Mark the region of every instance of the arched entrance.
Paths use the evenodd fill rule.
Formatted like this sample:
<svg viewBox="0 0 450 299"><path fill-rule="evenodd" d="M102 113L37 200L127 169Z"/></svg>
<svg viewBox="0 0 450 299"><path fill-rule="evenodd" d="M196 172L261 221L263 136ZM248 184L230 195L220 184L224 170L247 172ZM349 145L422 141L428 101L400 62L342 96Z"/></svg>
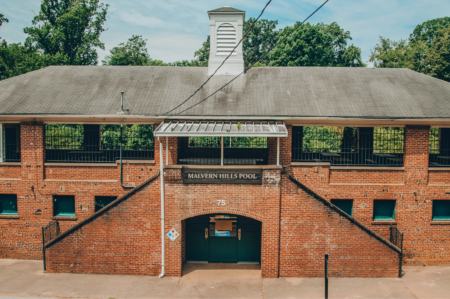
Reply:
<svg viewBox="0 0 450 299"><path fill-rule="evenodd" d="M261 222L247 217L229 214L210 214L193 217L185 220L185 234L186 238L185 251L186 262L231 263L260 263L261 259Z"/></svg>

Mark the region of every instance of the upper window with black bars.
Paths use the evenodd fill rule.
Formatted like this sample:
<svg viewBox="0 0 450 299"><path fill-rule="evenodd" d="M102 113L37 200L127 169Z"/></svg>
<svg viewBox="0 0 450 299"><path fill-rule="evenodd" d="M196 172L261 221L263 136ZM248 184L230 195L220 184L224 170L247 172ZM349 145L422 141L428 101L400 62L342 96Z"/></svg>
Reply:
<svg viewBox="0 0 450 299"><path fill-rule="evenodd" d="M120 146L122 142L122 155L123 159L151 160L154 159L154 148L153 125L114 125L53 124L46 124L45 129L45 138L46 162L101 162L106 163L116 162L120 157Z"/></svg>
<svg viewBox="0 0 450 299"><path fill-rule="evenodd" d="M268 165L268 144L267 137L223 137L224 155L224 165ZM221 148L222 137L208 136L203 137L182 137L178 138L179 145L178 164L195 165L221 165Z"/></svg>
<svg viewBox="0 0 450 299"><path fill-rule="evenodd" d="M20 124L0 124L1 131L0 154L0 162L21 162L21 145Z"/></svg>
<svg viewBox="0 0 450 299"><path fill-rule="evenodd" d="M434 167L450 167L450 128L438 128L434 127L430 129L429 140L429 166Z"/></svg>
<svg viewBox="0 0 450 299"><path fill-rule="evenodd" d="M331 165L340 165L345 166L349 165L372 166L403 166L404 127L362 127L358 128L354 127L325 127L305 126L303 127L293 127L292 140L292 161L297 162L327 162Z"/></svg>

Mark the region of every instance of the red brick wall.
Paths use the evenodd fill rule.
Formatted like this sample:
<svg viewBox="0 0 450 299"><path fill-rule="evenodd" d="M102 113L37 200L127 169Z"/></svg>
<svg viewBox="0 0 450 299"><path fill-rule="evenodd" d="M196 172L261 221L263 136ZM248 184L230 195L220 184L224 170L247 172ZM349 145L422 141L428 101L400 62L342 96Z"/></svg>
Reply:
<svg viewBox="0 0 450 299"><path fill-rule="evenodd" d="M338 170L323 166L291 166L291 137L280 139L280 163L299 181L326 199L354 199L353 217L384 237L388 237L389 225L396 225L405 235L404 247L406 255L404 261L409 264L450 264L450 246L447 241L450 237L449 223L431 223L432 200L450 199L446 191L450 190L448 179L450 171L428 171L428 127L406 126L404 171L366 170ZM294 222L316 214L326 229L328 239L341 245L337 232L341 229L359 235L354 229L334 214L306 198L284 179L275 183L266 182L264 186L234 185L181 185L179 169L167 169L167 216L166 230L173 227L180 231L182 220L204 213L233 213L259 219L263 224L263 276L275 278L279 274L285 276L315 273L316 255L322 255L322 250L314 251L309 272L301 272L300 268L306 265L296 257L296 252L301 252L303 245L293 244L288 232L291 227L298 234L304 227ZM21 125L22 139L22 166L0 166L0 194L18 194L19 219L0 218L1 237L0 242L0 257L7 258L41 259L41 230L52 218L53 206L52 195L57 194L75 195L76 221L59 221L64 231L94 213L94 195L121 195L128 191L119 184L119 167L68 167L44 166L43 135L42 124L25 123ZM159 142L155 140L155 164L130 164L124 166L125 185L136 185L155 174L159 166ZM396 222L373 222L373 202L377 199L397 199ZM180 275L183 236L173 243L166 238L167 272L171 275ZM169 138L169 164L176 164L177 150L177 138ZM269 138L269 160L271 164L276 164L276 138ZM278 258L279 223L280 207L284 209L281 214L281 250ZM226 200L229 204L224 208L214 206L218 198ZM264 172L278 179L280 170L268 170ZM159 223L159 208L155 208L153 222ZM151 258L160 261L156 249ZM374 269L382 268L382 262L372 265ZM155 231L159 241L160 231L154 225ZM299 201L306 210L293 204ZM350 263L346 269L355 269ZM160 201L159 193L153 197ZM280 185L284 189L282 198Z"/></svg>
<svg viewBox="0 0 450 299"><path fill-rule="evenodd" d="M120 196L129 190L121 187L119 178L120 172L119 166L113 167L57 167L44 165L44 136L43 123L21 123L21 161L20 166L10 166L0 165L0 190L0 194L17 194L18 204L18 217L0 216L0 227L1 231L0 246L0 258L35 259L42 259L42 242L41 229L51 221L53 216L53 195L75 195L76 218L69 220L59 221L62 232L78 223L95 212L95 196ZM159 160L154 164L124 164L124 185L137 185L155 174L159 166ZM159 144L155 143L155 156L159 156Z"/></svg>
<svg viewBox="0 0 450 299"><path fill-rule="evenodd" d="M182 220L204 214L217 213L237 214L255 219L262 222L261 267L263 277L278 277L278 244L280 191L279 186L281 170L264 170L263 175L263 185L234 185L212 184L198 184L186 185L181 183L181 169L165 169L166 193L166 231L173 228L182 233ZM174 241L166 240L166 271L167 275L177 276L181 275L182 259L182 237ZM218 200L225 200L225 206L218 205Z"/></svg>
<svg viewBox="0 0 450 299"><path fill-rule="evenodd" d="M161 252L160 233L160 182L158 178L134 194L82 226L71 232L61 240L46 249L47 272L52 273L58 272L110 274L158 275L160 271Z"/></svg>
<svg viewBox="0 0 450 299"><path fill-rule="evenodd" d="M403 171L387 171L353 170L330 170L330 184L388 184L386 185L395 184L403 184Z"/></svg>
<svg viewBox="0 0 450 299"><path fill-rule="evenodd" d="M324 275L324 254L329 253L329 276L360 277L393 277L398 275L398 253L360 227L325 204L299 188L287 178L283 176L282 187L280 253L280 277L319 277Z"/></svg>

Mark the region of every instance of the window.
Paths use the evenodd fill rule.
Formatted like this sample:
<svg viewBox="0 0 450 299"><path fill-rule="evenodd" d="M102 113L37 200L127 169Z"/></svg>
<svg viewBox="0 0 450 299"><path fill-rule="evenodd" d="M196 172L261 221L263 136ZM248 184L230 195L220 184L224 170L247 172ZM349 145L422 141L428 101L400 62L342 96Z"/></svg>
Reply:
<svg viewBox="0 0 450 299"><path fill-rule="evenodd" d="M97 212L98 211L112 202L118 198L115 196L95 196L95 212Z"/></svg>
<svg viewBox="0 0 450 299"><path fill-rule="evenodd" d="M378 221L390 221L395 220L395 209L396 201L394 200L375 200L374 203L373 216L373 220Z"/></svg>
<svg viewBox="0 0 450 299"><path fill-rule="evenodd" d="M74 196L63 196L59 195L53 197L54 201L53 210L54 208L54 216L69 217L75 217L75 200Z"/></svg>
<svg viewBox="0 0 450 299"><path fill-rule="evenodd" d="M17 195L9 195L1 194L0 197L0 215L18 215L17 202Z"/></svg>
<svg viewBox="0 0 450 299"><path fill-rule="evenodd" d="M450 200L433 200L432 216L432 220L435 221L450 221Z"/></svg>
<svg viewBox="0 0 450 299"><path fill-rule="evenodd" d="M353 204L353 200L346 200L342 199L336 200L338 199L333 200L332 198L331 203L333 204L346 213L351 216L352 216Z"/></svg>
<svg viewBox="0 0 450 299"><path fill-rule="evenodd" d="M224 165L268 165L268 141L267 137L223 137L224 157ZM221 165L221 143L222 137L209 136L205 137L178 137L178 164L203 165Z"/></svg>
<svg viewBox="0 0 450 299"><path fill-rule="evenodd" d="M302 127L293 127L292 136L292 161L305 162L328 162L332 165L356 165L379 166L403 166L403 160L404 128L400 127L327 127L306 126Z"/></svg>
<svg viewBox="0 0 450 299"><path fill-rule="evenodd" d="M122 139L122 155L124 159L154 159L154 148L153 125L121 125L93 125L71 124L47 124L45 127L45 136L46 162L100 162L107 163L116 162L120 156L120 145Z"/></svg>
<svg viewBox="0 0 450 299"><path fill-rule="evenodd" d="M431 128L429 136L429 165L432 167L446 167L450 166L450 128Z"/></svg>
<svg viewBox="0 0 450 299"><path fill-rule="evenodd" d="M3 153L1 162L21 162L20 135L20 124L2 124L2 133L0 145L2 146L1 152Z"/></svg>

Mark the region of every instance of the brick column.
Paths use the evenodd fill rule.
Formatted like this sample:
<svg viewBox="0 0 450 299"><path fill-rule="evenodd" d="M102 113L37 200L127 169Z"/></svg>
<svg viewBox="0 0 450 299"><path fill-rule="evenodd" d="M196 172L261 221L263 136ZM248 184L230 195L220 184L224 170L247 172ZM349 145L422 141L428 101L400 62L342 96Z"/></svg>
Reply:
<svg viewBox="0 0 450 299"><path fill-rule="evenodd" d="M418 187L423 186L425 187L428 183L429 152L429 136L430 126L406 126L405 130L404 153L405 176L404 177L406 185L417 185Z"/></svg>
<svg viewBox="0 0 450 299"><path fill-rule="evenodd" d="M21 123L21 160L22 176L22 180L26 180L43 181L44 177L44 169L43 165L45 157L44 142L44 123Z"/></svg>

